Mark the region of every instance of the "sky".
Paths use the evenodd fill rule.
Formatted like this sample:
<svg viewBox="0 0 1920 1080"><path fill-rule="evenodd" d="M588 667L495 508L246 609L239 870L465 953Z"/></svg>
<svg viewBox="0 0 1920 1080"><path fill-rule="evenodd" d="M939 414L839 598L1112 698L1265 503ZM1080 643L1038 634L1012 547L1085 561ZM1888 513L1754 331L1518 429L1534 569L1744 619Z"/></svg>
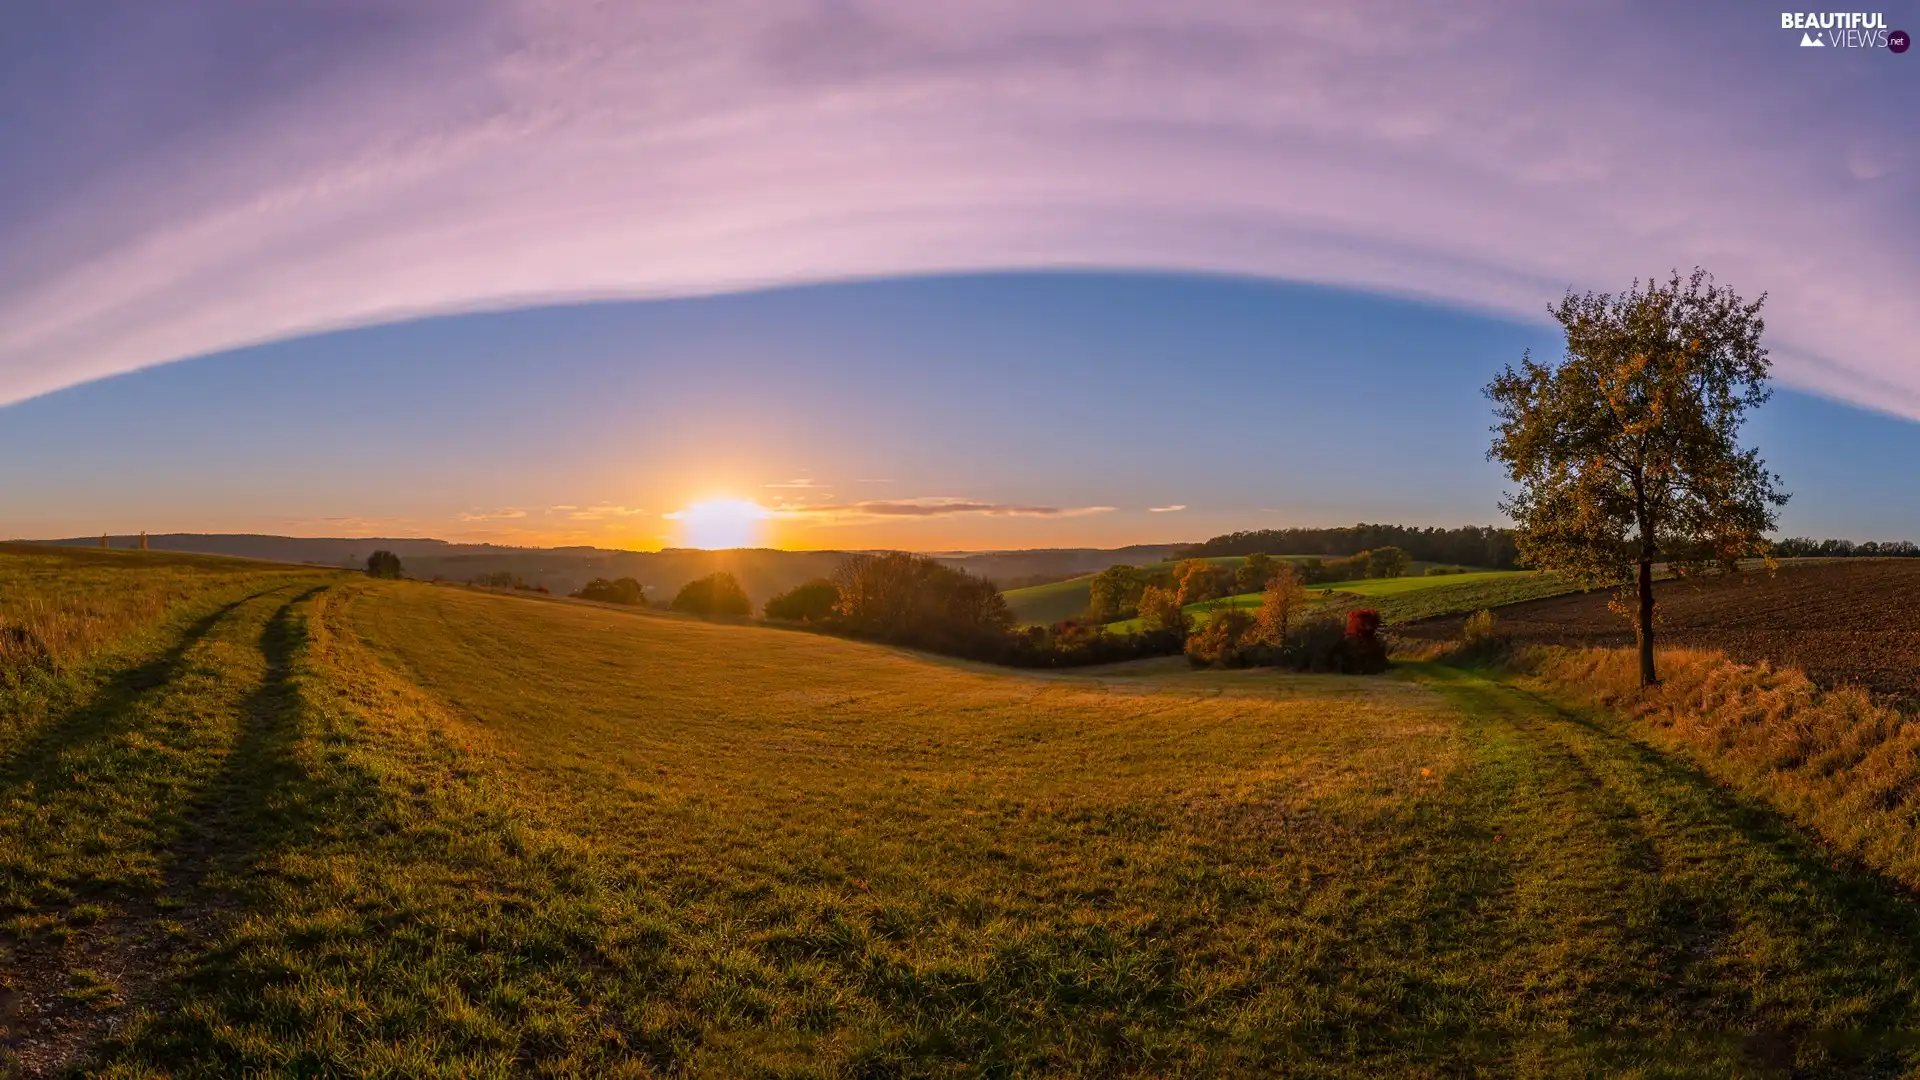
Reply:
<svg viewBox="0 0 1920 1080"><path fill-rule="evenodd" d="M1910 223L1920 200L1920 53L1849 47L1846 30L1799 31L1756 4L1087 2L575 2L25 3L10 6L0 68L0 536L191 530L385 534L650 547L687 538L692 503L748 499L767 512L760 538L794 546L1010 547L1161 542L1262 525L1492 521L1499 492L1478 387L1526 348L1552 356L1551 300L1698 264L1766 306L1780 392L1750 432L1795 494L1782 529L1859 537L1920 536L1910 463L1920 446L1920 259ZM1920 28L1919 3L1878 13L1890 30Z"/></svg>

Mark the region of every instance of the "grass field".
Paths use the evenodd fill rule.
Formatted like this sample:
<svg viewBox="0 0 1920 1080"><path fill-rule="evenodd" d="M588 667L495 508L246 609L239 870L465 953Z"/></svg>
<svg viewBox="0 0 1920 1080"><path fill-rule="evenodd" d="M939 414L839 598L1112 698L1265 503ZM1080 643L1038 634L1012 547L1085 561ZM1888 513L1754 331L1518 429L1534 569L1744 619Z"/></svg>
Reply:
<svg viewBox="0 0 1920 1080"><path fill-rule="evenodd" d="M1527 571L1483 571L1456 574L1348 581L1310 587L1307 609L1326 608L1341 611L1364 606L1378 610L1389 627L1438 616L1459 615L1512 603L1578 591L1578 586L1559 578ZM1220 609L1258 610L1262 597L1261 593L1248 593L1191 604L1184 608L1192 619L1199 620ZM1135 619L1108 624L1108 632L1123 633L1145 629L1142 620Z"/></svg>
<svg viewBox="0 0 1920 1080"><path fill-rule="evenodd" d="M1086 575L1064 581L1008 591L1004 594L1019 623L1024 626L1049 624L1084 615L1089 607L1091 582L1095 575ZM1424 588L1439 582L1457 583L1500 575L1510 576L1522 572L1482 571L1430 578L1423 576L1429 567L1448 565L1415 561L1411 577L1357 582L1344 582L1314 588L1334 588L1366 595L1383 595L1408 589ZM1208 603L1217 606L1241 606L1258 605L1258 593ZM1246 561L1240 556L1209 557L1206 561L1236 569ZM1146 571L1166 570L1176 565L1175 560L1144 565ZM1317 556L1290 555L1273 558L1290 561L1299 561ZM1213 608L1192 605L1190 610L1200 613ZM1367 589L1385 586L1378 593Z"/></svg>
<svg viewBox="0 0 1920 1080"><path fill-rule="evenodd" d="M1598 714L1484 674L1418 664L1381 679L1185 671L1182 661L1123 666L1092 675L1017 676L801 633L323 573L241 571L195 582L151 618L127 620L51 679L63 688L0 742L0 1045L22 1075L179 1076L1692 1076L1897 1075L1920 1065L1909 1032L1920 1020L1920 905ZM170 569L128 557L86 591L138 594ZM8 598L65 587L60 573L28 578L0 553Z"/></svg>

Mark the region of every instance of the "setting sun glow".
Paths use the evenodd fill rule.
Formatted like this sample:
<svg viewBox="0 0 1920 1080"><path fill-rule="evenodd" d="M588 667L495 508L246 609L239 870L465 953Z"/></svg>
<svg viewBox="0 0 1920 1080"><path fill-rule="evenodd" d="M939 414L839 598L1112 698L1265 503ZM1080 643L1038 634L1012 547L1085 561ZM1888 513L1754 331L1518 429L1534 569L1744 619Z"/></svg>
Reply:
<svg viewBox="0 0 1920 1080"><path fill-rule="evenodd" d="M695 503L668 517L677 521L679 526L679 545L687 547L706 549L721 549L751 547L762 545L763 524L771 513L753 501L735 499L714 499Z"/></svg>

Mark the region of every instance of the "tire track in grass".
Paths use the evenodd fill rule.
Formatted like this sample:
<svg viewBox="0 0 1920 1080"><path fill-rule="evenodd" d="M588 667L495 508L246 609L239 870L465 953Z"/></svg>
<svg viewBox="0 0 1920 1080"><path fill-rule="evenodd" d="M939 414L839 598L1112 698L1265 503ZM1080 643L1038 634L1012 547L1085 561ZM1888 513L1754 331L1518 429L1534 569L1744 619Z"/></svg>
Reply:
<svg viewBox="0 0 1920 1080"><path fill-rule="evenodd" d="M1447 696L1520 766L1498 784L1509 796L1496 818L1515 854L1518 874L1483 934L1504 955L1508 1009L1521 1026L1544 1033L1519 1050L1521 1058L1548 1064L1570 1048L1612 1056L1619 1069L1656 1069L1690 1058L1704 1075L1898 1075L1914 1066L1912 1040L1887 1033L1911 1030L1920 1019L1920 1003L1906 971L1920 951L1920 909L1888 881L1829 865L1816 844L1769 811L1717 785L1690 767L1621 735L1602 717L1481 675L1425 665L1416 677ZM1649 1039L1655 1031L1696 1033Z"/></svg>
<svg viewBox="0 0 1920 1080"><path fill-rule="evenodd" d="M10 917L0 928L7 984L0 1006L0 1075L45 1076L69 1070L99 1041L156 1000L171 957L207 930L219 904L205 882L221 848L235 838L232 796L259 755L251 750L274 724L285 689L288 611L304 596L299 581L243 596L189 623L168 650L109 681L91 700L51 726L0 774L5 807L0 816L0 885Z"/></svg>

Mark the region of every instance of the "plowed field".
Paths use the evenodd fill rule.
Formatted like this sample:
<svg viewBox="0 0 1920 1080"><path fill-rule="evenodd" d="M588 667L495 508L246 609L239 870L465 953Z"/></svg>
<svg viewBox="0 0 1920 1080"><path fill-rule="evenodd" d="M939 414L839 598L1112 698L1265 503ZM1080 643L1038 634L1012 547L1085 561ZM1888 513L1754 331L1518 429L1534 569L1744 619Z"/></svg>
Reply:
<svg viewBox="0 0 1920 1080"><path fill-rule="evenodd" d="M1774 575L1759 571L1658 584L1659 619L1655 637L1661 644L1723 649L1736 660L1797 666L1823 684L1858 683L1882 693L1909 699L1920 698L1920 559L1851 559L1785 564ZM1514 604L1494 610L1499 630L1527 643L1616 646L1632 644L1630 624L1608 610L1609 593L1602 591ZM1451 617L1404 625L1397 633L1416 639L1443 640L1459 636L1461 618Z"/></svg>

